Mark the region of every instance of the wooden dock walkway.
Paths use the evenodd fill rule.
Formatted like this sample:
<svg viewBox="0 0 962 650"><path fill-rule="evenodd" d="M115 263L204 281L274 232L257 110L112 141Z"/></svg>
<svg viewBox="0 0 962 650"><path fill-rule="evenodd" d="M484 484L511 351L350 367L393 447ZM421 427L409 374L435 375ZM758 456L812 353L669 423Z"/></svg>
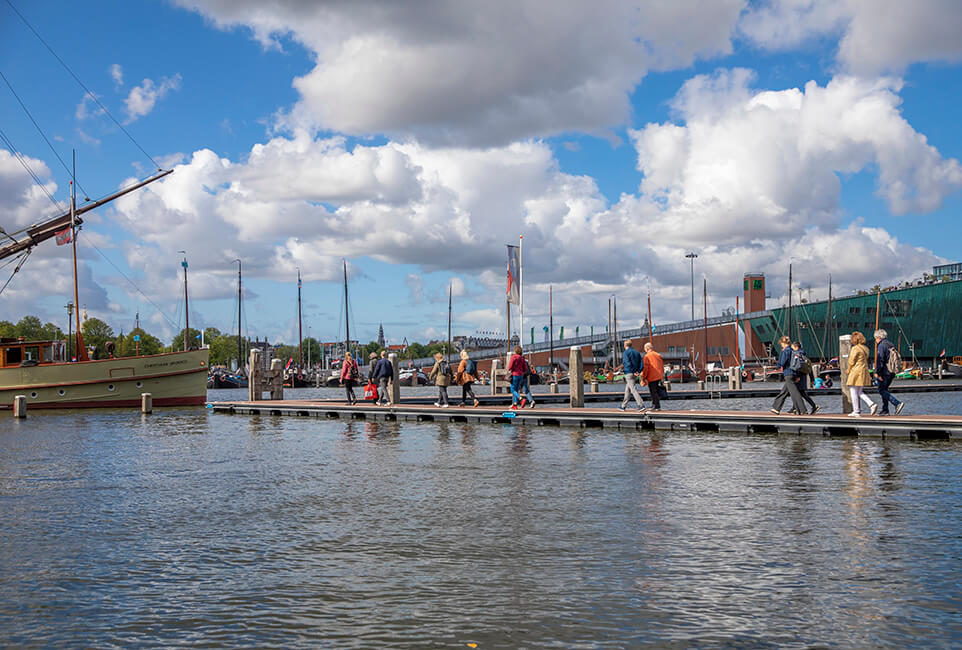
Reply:
<svg viewBox="0 0 962 650"><path fill-rule="evenodd" d="M240 401L210 402L209 407L217 414L294 416L352 420L506 424L677 431L840 436L891 437L917 439L943 439L962 440L962 416L864 416L855 418L839 414L823 414L800 416L787 414L775 415L768 412L694 410L666 410L642 413L633 410L623 411L613 408L538 407L513 411L500 406L459 407L441 408L430 405L415 404L405 397L400 405L387 407L360 402L353 406L335 400L286 400L250 402Z"/></svg>

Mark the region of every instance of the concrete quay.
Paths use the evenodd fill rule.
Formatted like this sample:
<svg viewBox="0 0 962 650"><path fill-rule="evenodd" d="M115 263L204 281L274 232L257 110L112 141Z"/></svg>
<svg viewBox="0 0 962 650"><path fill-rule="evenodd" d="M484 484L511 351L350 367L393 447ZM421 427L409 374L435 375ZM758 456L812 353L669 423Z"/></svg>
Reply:
<svg viewBox="0 0 962 650"><path fill-rule="evenodd" d="M541 407L512 410L492 406L442 408L405 402L394 406L378 406L360 403L352 406L341 401L325 400L274 400L252 402L244 401L212 402L208 406L218 414L285 416L351 420L502 424L643 430L658 430L694 432L836 436L884 437L910 439L933 439L962 440L962 416L868 416L854 418L839 414L822 414L802 416L764 412L694 410L665 410L641 413L637 411L599 408Z"/></svg>

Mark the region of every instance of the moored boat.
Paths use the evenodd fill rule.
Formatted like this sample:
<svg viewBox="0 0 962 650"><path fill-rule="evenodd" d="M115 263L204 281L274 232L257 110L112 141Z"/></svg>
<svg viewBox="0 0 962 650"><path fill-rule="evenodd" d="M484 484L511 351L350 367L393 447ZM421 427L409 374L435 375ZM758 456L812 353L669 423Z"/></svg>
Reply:
<svg viewBox="0 0 962 650"><path fill-rule="evenodd" d="M204 405L206 398L208 348L146 356L125 357L67 363L65 359L65 343L61 341L43 341L33 342L5 339L0 342L0 409L11 409L16 395L26 395L28 408L75 408L140 406L142 393L151 393L154 406Z"/></svg>

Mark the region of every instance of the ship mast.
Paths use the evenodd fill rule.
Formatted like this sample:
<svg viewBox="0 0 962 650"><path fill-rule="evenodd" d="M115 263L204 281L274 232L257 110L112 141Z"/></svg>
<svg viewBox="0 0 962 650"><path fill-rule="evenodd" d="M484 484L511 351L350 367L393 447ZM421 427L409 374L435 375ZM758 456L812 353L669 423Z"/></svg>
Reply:
<svg viewBox="0 0 962 650"><path fill-rule="evenodd" d="M345 351L350 352L350 343L349 320L348 297L347 274L346 263L346 259L343 260L344 286L345 319L346 333Z"/></svg>
<svg viewBox="0 0 962 650"><path fill-rule="evenodd" d="M73 265L74 303L77 307L75 311L76 319L76 334L77 340L76 344L77 356L77 361L88 361L89 359L83 341L80 322L79 297L76 245L76 155L74 150L73 155L73 165L72 178L70 182L71 197L70 200L71 234Z"/></svg>
<svg viewBox="0 0 962 650"><path fill-rule="evenodd" d="M297 280L298 296L298 350L299 356L298 367L299 369L303 368L302 335L302 324L301 301L301 291L302 283L299 269L298 267L297 272L298 282Z"/></svg>
<svg viewBox="0 0 962 650"><path fill-rule="evenodd" d="M242 309L242 263L240 259L234 259L238 264L238 330L237 339L238 361L238 371L240 372L243 367L244 358L243 349L241 329Z"/></svg>

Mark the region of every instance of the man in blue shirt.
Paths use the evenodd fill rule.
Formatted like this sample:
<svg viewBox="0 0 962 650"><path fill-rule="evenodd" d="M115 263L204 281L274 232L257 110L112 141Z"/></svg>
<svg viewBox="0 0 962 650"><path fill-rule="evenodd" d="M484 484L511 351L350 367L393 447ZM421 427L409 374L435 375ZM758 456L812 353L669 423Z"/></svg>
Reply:
<svg viewBox="0 0 962 650"><path fill-rule="evenodd" d="M797 385L795 373L791 366L793 352L789 336L782 336L779 342L782 347L777 366L782 367L784 382L782 389L776 398L770 411L775 414L779 414L786 398L791 395L794 409L800 414L806 415L807 411Z"/></svg>
<svg viewBox="0 0 962 650"><path fill-rule="evenodd" d="M638 411L643 412L646 410L636 384L643 367L643 360L640 353L632 347L632 343L629 339L624 342L623 364L623 368L626 384L623 401L619 408L624 411L627 407L632 395L638 405Z"/></svg>
<svg viewBox="0 0 962 650"><path fill-rule="evenodd" d="M381 357L374 367L372 374L372 380L378 383L378 405L388 405L390 402L389 387L389 383L393 378L393 366L391 362L387 357L387 352L382 350L380 355Z"/></svg>
<svg viewBox="0 0 962 650"><path fill-rule="evenodd" d="M905 404L889 393L889 388L896 375L887 368L894 346L887 338L887 332L883 328L875 331L874 336L877 347L875 370L878 383L878 391L882 401L882 408L878 415L889 415L889 403L894 406L896 415L900 414Z"/></svg>

